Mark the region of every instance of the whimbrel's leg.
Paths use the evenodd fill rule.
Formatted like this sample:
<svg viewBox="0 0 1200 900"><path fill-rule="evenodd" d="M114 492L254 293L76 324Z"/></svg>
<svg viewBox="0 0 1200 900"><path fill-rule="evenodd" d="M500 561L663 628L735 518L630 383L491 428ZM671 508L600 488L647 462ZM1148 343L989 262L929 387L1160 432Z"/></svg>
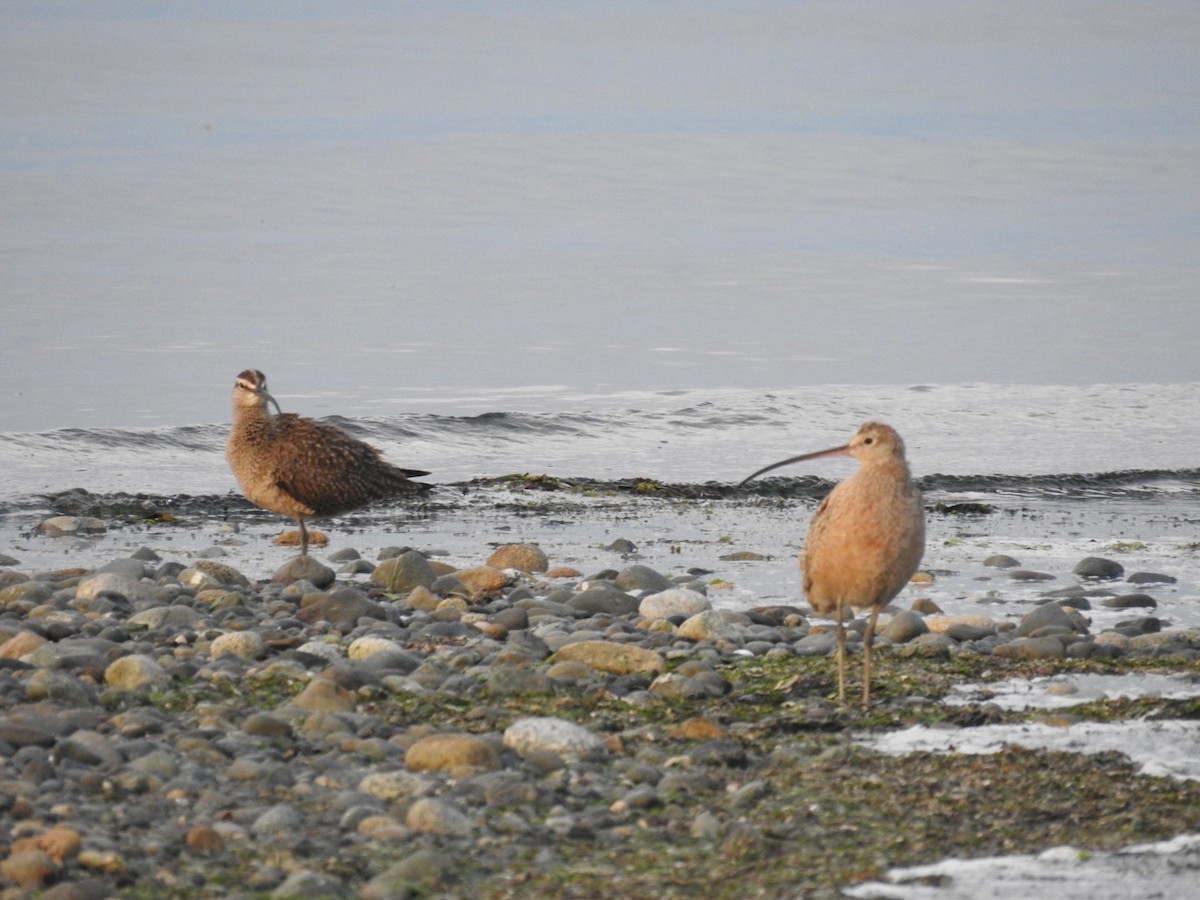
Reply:
<svg viewBox="0 0 1200 900"><path fill-rule="evenodd" d="M301 540L301 556L307 556L308 538L308 533L303 518L298 518L299 529Z"/></svg>
<svg viewBox="0 0 1200 900"><path fill-rule="evenodd" d="M863 698L862 705L867 708L870 703L871 663L873 639L877 619L880 609L879 605L872 608L864 636Z"/></svg>
<svg viewBox="0 0 1200 900"><path fill-rule="evenodd" d="M845 675L844 654L845 632L841 606L840 601L836 607L835 613L837 621L836 640L836 652L838 668L838 700L840 706L845 704Z"/></svg>

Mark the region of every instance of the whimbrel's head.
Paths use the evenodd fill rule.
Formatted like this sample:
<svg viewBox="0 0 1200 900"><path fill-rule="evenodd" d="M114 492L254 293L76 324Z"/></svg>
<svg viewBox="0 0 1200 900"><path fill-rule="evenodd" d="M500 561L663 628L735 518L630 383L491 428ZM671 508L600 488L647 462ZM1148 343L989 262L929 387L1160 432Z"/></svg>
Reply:
<svg viewBox="0 0 1200 900"><path fill-rule="evenodd" d="M739 487L756 477L774 469L798 462L841 455L849 455L865 466L878 464L890 461L905 464L905 448L903 440L893 428L881 422L867 422L860 427L848 443L841 446L789 458L762 468L743 480Z"/></svg>
<svg viewBox="0 0 1200 900"><path fill-rule="evenodd" d="M281 408L273 396L267 391L265 375L260 370L247 369L238 375L233 392L232 397L235 408L243 408L258 407L265 410L268 402L274 404L277 412L282 413Z"/></svg>

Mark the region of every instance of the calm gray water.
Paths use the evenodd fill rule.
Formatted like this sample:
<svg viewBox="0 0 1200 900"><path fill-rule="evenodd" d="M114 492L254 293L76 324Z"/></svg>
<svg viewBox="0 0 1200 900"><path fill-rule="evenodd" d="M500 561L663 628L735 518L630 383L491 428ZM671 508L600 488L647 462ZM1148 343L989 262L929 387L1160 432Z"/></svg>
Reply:
<svg viewBox="0 0 1200 900"><path fill-rule="evenodd" d="M0 432L223 422L232 376L255 365L312 413L464 412L451 401L486 390L547 386L603 396L617 391L722 388L786 389L825 384L1196 382L1196 291L1200 278L1200 7L1185 1L1096 6L1090 2L750 3L256 3L38 3L0 7L0 303L3 307Z"/></svg>

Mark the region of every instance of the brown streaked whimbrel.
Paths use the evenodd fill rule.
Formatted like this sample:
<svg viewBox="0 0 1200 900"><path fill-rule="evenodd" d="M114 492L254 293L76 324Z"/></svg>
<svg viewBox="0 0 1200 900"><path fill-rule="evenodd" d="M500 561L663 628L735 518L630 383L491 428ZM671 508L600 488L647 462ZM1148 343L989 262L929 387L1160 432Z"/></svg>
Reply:
<svg viewBox="0 0 1200 900"><path fill-rule="evenodd" d="M431 486L407 480L430 473L396 467L383 460L379 450L334 427L282 411L267 389L265 376L258 370L247 369L238 376L233 391L233 422L226 450L227 459L246 498L262 508L296 519L301 537L301 555L307 555L308 535L304 519L346 513L374 501L427 489ZM273 403L279 415L271 415L267 403Z"/></svg>
<svg viewBox="0 0 1200 900"><path fill-rule="evenodd" d="M838 703L845 703L844 641L843 606L871 610L864 637L863 706L870 704L871 651L877 616L911 579L918 567L924 550L925 528L921 494L912 482L902 439L889 425L870 421L861 426L847 445L798 456L769 465L744 479L742 485L767 471L797 462L837 455L850 455L862 465L856 473L838 484L819 504L812 518L800 558L803 591L815 613L834 616L837 623Z"/></svg>

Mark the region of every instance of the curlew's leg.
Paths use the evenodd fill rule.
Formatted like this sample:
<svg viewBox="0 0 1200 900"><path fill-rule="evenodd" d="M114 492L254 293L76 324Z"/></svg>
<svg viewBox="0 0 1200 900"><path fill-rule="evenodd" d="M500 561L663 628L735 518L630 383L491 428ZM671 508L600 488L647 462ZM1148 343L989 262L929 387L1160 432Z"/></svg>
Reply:
<svg viewBox="0 0 1200 900"><path fill-rule="evenodd" d="M835 613L837 621L836 640L836 652L838 668L838 705L845 705L845 669L844 654L845 632L841 604L838 602Z"/></svg>
<svg viewBox="0 0 1200 900"><path fill-rule="evenodd" d="M871 661L873 640L877 617L880 610L880 606L874 606L870 615L864 635L863 697L862 705L867 708L870 703Z"/></svg>
<svg viewBox="0 0 1200 900"><path fill-rule="evenodd" d="M301 540L301 556L307 556L308 536L307 530L303 518L298 518L298 522Z"/></svg>

